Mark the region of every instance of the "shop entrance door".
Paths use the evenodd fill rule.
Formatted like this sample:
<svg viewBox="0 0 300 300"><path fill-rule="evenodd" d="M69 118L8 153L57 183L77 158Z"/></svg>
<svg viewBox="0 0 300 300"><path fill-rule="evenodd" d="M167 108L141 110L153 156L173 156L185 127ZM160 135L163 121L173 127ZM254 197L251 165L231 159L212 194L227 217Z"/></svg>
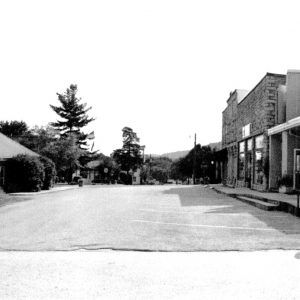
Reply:
<svg viewBox="0 0 300 300"><path fill-rule="evenodd" d="M294 149L294 171L293 182L294 182L293 186L294 190L300 191L300 149Z"/></svg>

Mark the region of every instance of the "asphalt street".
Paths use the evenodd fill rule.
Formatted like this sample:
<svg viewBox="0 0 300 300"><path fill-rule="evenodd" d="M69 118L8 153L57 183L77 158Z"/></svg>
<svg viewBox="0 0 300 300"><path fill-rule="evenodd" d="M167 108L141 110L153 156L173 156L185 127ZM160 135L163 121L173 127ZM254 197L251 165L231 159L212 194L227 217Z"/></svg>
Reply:
<svg viewBox="0 0 300 300"><path fill-rule="evenodd" d="M91 250L108 249L131 250L175 251L190 251L207 250L211 251L232 250L300 249L300 219L288 214L280 212L266 212L215 192L207 187L199 186L90 186L52 193L26 197L21 196L0 205L0 250L79 250L84 249Z"/></svg>

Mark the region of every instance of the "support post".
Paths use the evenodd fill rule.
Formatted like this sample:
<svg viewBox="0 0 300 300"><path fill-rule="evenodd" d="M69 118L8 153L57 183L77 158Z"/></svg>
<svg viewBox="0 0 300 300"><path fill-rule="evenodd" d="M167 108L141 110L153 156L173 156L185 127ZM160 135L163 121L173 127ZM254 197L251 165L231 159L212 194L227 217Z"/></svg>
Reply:
<svg viewBox="0 0 300 300"><path fill-rule="evenodd" d="M196 132L195 134L194 139L194 143L193 158L193 183L195 186L196 182L195 176L196 170Z"/></svg>
<svg viewBox="0 0 300 300"><path fill-rule="evenodd" d="M297 191L297 203L296 212L296 216L299 216L299 191Z"/></svg>

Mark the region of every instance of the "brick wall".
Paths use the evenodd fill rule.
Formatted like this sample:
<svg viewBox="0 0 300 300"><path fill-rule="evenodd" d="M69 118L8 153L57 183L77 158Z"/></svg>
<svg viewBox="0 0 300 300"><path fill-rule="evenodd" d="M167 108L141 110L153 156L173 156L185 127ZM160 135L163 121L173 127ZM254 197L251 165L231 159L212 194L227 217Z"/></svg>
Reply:
<svg viewBox="0 0 300 300"><path fill-rule="evenodd" d="M280 85L285 84L286 77L285 75L273 74L268 73L245 98L242 102L238 104L237 111L237 141L243 140L242 133L242 127L250 123L251 124L250 131L250 135L246 138L257 136L255 135L263 134L264 138L263 143L263 165L265 165L268 160L269 148L269 138L266 130L278 124L278 111L277 107L278 101L278 94L277 90ZM268 182L268 174L265 174L264 182L262 189L266 189ZM254 188L259 189L258 185L253 185Z"/></svg>
<svg viewBox="0 0 300 300"><path fill-rule="evenodd" d="M251 128L250 135L254 136L264 132L273 126L277 125L277 107L278 95L277 90L280 85L285 84L286 77L285 75L273 74L268 73L244 99L241 103L238 104L237 111L237 140L242 140L242 127L250 123L251 123Z"/></svg>
<svg viewBox="0 0 300 300"><path fill-rule="evenodd" d="M236 132L237 107L237 96L236 91L230 94L230 97L227 102L227 106L225 110L223 111L222 120L222 149L232 143L236 142L237 137Z"/></svg>
<svg viewBox="0 0 300 300"><path fill-rule="evenodd" d="M237 100L236 92L231 93L230 97L227 102L227 108L223 111L222 132L222 148L228 147L226 148L238 149L238 142L243 140L242 131L244 126L250 123L250 135L246 138L254 137L262 133L264 137L263 144L263 164L268 161L269 145L269 138L266 131L273 126L278 124L278 111L277 107L278 103L278 87L285 84L286 80L286 76L284 75L267 73L263 78L248 94L239 104ZM237 179L237 150L228 152L228 176L227 181L231 182ZM265 174L265 177L261 186L251 185L257 189L266 189L268 182L268 174Z"/></svg>

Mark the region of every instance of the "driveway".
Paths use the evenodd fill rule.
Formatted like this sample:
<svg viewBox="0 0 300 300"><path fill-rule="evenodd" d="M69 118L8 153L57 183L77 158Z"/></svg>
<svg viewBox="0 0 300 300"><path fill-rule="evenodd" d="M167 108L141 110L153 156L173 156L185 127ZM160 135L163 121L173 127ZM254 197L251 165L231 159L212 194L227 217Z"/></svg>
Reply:
<svg viewBox="0 0 300 300"><path fill-rule="evenodd" d="M171 186L86 186L82 188L41 195L31 196L26 198L18 197L17 202L10 202L0 207L0 244L2 250L68 250L87 249L92 250L103 249L167 251L192 251L207 250L211 251L230 250L296 249L300 249L300 219L282 212L266 212L215 192L202 186Z"/></svg>

